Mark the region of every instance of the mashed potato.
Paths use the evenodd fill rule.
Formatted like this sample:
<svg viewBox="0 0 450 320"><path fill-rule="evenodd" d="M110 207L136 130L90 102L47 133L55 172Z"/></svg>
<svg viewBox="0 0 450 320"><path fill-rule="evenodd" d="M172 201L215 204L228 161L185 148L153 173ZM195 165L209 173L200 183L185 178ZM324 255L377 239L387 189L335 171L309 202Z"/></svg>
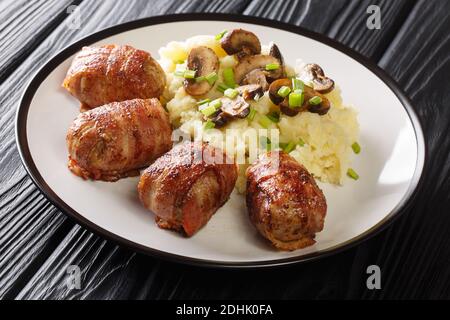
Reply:
<svg viewBox="0 0 450 320"><path fill-rule="evenodd" d="M332 105L329 112L323 116L308 112L302 112L292 118L281 113L279 122L271 124L266 130L260 124L258 120L262 116L278 109L271 101L267 93L257 101L248 102L256 111L256 115L252 121L247 119L237 119L230 122L223 128L205 130L203 116L198 110L197 102L206 98L215 99L223 96L215 87L222 82L222 69L235 66L237 62L233 56L227 56L214 36L197 36L188 39L184 42L172 42L159 50L161 64L167 75L167 85L162 99L169 113L173 126L180 129L196 139L203 139L224 150L237 160L244 155L244 163L239 160L239 176L236 186L239 192L245 192L245 171L248 166L255 158L250 153L252 147L247 137L259 129L264 129L261 137L272 137L273 132L278 133L280 143L295 142L296 146L289 154L305 166L309 172L321 181L336 184L342 184L346 171L350 167L352 152L351 145L358 140L359 130L356 111L352 108L343 104L338 86L330 93L326 95ZM179 68L186 68L186 60L191 49L200 45L209 47L218 55L220 62L219 79L216 83L214 88L204 96L195 98L187 94L183 87L183 78L174 76L173 72ZM286 67L288 75L293 75L302 63L299 59L296 64L296 68ZM263 46L262 51L267 53L267 46Z"/></svg>

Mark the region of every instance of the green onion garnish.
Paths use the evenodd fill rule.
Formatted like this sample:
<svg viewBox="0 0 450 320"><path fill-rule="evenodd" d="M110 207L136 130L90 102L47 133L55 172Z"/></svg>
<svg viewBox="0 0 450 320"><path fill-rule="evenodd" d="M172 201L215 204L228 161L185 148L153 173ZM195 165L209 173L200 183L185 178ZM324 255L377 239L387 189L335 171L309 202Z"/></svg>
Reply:
<svg viewBox="0 0 450 320"><path fill-rule="evenodd" d="M225 68L223 71L223 78L226 85L231 88L234 88L236 85L234 77L234 73L233 68Z"/></svg>
<svg viewBox="0 0 450 320"><path fill-rule="evenodd" d="M288 86L283 86L281 87L280 87L277 93L279 96L284 98L290 94L291 90Z"/></svg>
<svg viewBox="0 0 450 320"><path fill-rule="evenodd" d="M213 106L216 110L220 108L222 104L221 100L220 99L216 99L212 101L209 104L209 106Z"/></svg>
<svg viewBox="0 0 450 320"><path fill-rule="evenodd" d="M284 152L289 153L295 149L296 145L294 142L289 142L283 149Z"/></svg>
<svg viewBox="0 0 450 320"><path fill-rule="evenodd" d="M239 94L238 90L230 88L229 88L224 91L224 95L232 99L233 99Z"/></svg>
<svg viewBox="0 0 450 320"><path fill-rule="evenodd" d="M304 95L303 93L294 92L289 94L289 106L292 107L299 107L303 105Z"/></svg>
<svg viewBox="0 0 450 320"><path fill-rule="evenodd" d="M212 101L208 98L205 99L197 102L197 106L199 106L210 102Z"/></svg>
<svg viewBox="0 0 450 320"><path fill-rule="evenodd" d="M268 113L267 118L269 118L272 122L277 123L280 121L280 114L277 112L273 112L269 114Z"/></svg>
<svg viewBox="0 0 450 320"><path fill-rule="evenodd" d="M315 96L313 97L308 101L310 105L318 105L322 102L322 98L318 96Z"/></svg>
<svg viewBox="0 0 450 320"><path fill-rule="evenodd" d="M304 89L304 84L301 80L294 77L293 79L292 77L292 89L293 91L298 90L299 90L303 91Z"/></svg>
<svg viewBox="0 0 450 320"><path fill-rule="evenodd" d="M184 75L183 74L184 78L188 79L192 79L195 78L196 71L194 70L185 70Z"/></svg>
<svg viewBox="0 0 450 320"><path fill-rule="evenodd" d="M303 139L299 138L298 142L298 146L299 144L302 148L305 144L305 141L304 143Z"/></svg>
<svg viewBox="0 0 450 320"><path fill-rule="evenodd" d="M359 144L356 142L351 145L353 146L351 146L355 154L359 154L361 152L361 148Z"/></svg>
<svg viewBox="0 0 450 320"><path fill-rule="evenodd" d="M262 148L266 149L267 151L271 150L271 140L267 137L262 137L261 141L260 139L260 144Z"/></svg>
<svg viewBox="0 0 450 320"><path fill-rule="evenodd" d="M228 86L222 83L217 86L217 90L222 93L224 93L225 90L229 88Z"/></svg>
<svg viewBox="0 0 450 320"><path fill-rule="evenodd" d="M224 35L228 32L227 30L223 30L223 31L216 35L215 38L217 40L218 40L222 39Z"/></svg>
<svg viewBox="0 0 450 320"><path fill-rule="evenodd" d="M264 115L259 119L259 123L262 127L266 128L269 128L273 122L272 121L271 119Z"/></svg>
<svg viewBox="0 0 450 320"><path fill-rule="evenodd" d="M214 105L209 104L209 105L205 107L200 109L200 112L207 117L208 117L214 114L217 110Z"/></svg>
<svg viewBox="0 0 450 320"><path fill-rule="evenodd" d="M286 143L280 142L279 145L280 148L284 150L288 145L288 143Z"/></svg>
<svg viewBox="0 0 450 320"><path fill-rule="evenodd" d="M266 64L265 69L265 70L270 71L279 69L280 65L277 63L269 63L271 64Z"/></svg>
<svg viewBox="0 0 450 320"><path fill-rule="evenodd" d="M347 175L351 178L355 180L358 180L359 179L359 175L351 168L349 168L347 172Z"/></svg>
<svg viewBox="0 0 450 320"><path fill-rule="evenodd" d="M199 76L201 77L196 77L195 80L197 82L201 82L206 80L205 76Z"/></svg>
<svg viewBox="0 0 450 320"><path fill-rule="evenodd" d="M253 120L256 114L256 110L254 108L250 108L250 111L247 117L250 121L254 121Z"/></svg>
<svg viewBox="0 0 450 320"><path fill-rule="evenodd" d="M208 121L204 123L204 129L206 130L211 129L215 127L215 123L210 120L208 120Z"/></svg>
<svg viewBox="0 0 450 320"><path fill-rule="evenodd" d="M216 72L213 72L205 76L206 82L207 80L210 85L213 85L218 78L218 76Z"/></svg>
<svg viewBox="0 0 450 320"><path fill-rule="evenodd" d="M184 75L185 70L176 70L174 73L175 76L183 77Z"/></svg>

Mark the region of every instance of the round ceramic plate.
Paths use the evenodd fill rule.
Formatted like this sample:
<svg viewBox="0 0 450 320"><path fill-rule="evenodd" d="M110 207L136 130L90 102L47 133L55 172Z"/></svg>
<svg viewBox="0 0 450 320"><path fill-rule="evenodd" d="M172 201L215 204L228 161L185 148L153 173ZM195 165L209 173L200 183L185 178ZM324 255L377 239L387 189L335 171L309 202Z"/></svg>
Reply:
<svg viewBox="0 0 450 320"><path fill-rule="evenodd" d="M29 84L22 98L17 116L17 141L24 165L36 184L55 205L86 227L107 238L138 251L186 263L213 266L241 267L270 266L303 261L334 253L360 242L385 226L399 214L417 187L422 174L425 157L424 139L420 125L408 101L392 81L376 66L350 50L324 37L297 27L256 18L214 14L156 16L124 24L91 35L66 48L45 64ZM361 178L357 181L347 179L343 185L338 187L327 184L319 184L326 196L328 207L324 230L317 235L316 244L308 248L291 252L281 252L274 249L259 236L247 217L244 198L234 192L230 199L193 238L185 238L176 233L159 229L155 224L153 214L144 209L137 197L137 177L124 179L114 183L85 181L74 175L67 168L66 130L79 112L79 102L60 87L75 53L85 45L126 44L151 52L156 58L160 47L173 40L182 41L195 35L216 33L232 28L245 28L257 34L264 45L275 40L287 63L293 65L297 58L321 65L340 87L345 103L355 106L359 114L362 153L354 159L353 166Z"/></svg>

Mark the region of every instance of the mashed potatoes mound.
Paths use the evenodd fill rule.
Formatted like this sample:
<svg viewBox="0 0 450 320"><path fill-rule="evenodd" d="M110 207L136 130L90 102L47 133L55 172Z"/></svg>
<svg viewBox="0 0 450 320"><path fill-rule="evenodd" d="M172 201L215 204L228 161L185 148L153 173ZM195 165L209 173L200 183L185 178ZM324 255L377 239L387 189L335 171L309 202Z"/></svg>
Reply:
<svg viewBox="0 0 450 320"><path fill-rule="evenodd" d="M214 36L197 36L188 39L184 42L171 42L159 50L161 64L167 75L167 85L162 99L169 113L173 126L192 136L201 137L212 144L223 149L232 156L249 153L249 143L245 136L255 129L263 129L258 120L262 116L278 109L270 100L267 93L260 100L248 102L257 112L255 118L251 121L247 119L237 119L230 122L223 128L205 130L203 116L198 110L197 102L206 98L215 99L221 97L221 93L214 88L204 96L195 98L187 94L183 87L183 78L174 76L173 72L179 68L186 68L186 60L191 49L200 45L209 47L218 55L220 62L219 79L214 86L223 82L222 75L223 68L233 67L237 62L233 56L227 56ZM346 171L350 167L352 152L351 145L358 140L359 130L356 111L352 108L343 104L338 86L332 92L326 95L332 104L328 113L323 116L308 112L302 112L292 118L281 113L279 122L271 124L267 131L267 137L271 130L278 130L280 143L296 142L296 146L289 154L305 166L309 172L321 181L336 184L342 184ZM247 164L239 164L239 176L236 186L239 192L245 192L245 171L252 159L247 157ZM230 134L226 129L234 129L232 143L225 144L225 136ZM287 68L288 75L295 75L295 69ZM263 47L262 52L266 51L268 47ZM302 63L297 60L297 67Z"/></svg>

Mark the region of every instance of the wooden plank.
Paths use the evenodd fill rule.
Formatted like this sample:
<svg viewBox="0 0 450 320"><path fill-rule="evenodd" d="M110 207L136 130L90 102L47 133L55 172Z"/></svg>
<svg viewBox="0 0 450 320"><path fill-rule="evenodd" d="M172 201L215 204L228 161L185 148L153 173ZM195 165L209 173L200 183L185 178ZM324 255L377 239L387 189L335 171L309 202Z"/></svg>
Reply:
<svg viewBox="0 0 450 320"><path fill-rule="evenodd" d="M448 28L450 24L449 5L448 0L426 1L421 0L411 13L406 22L380 61L380 66L387 71L404 88L421 120L427 141L428 153L427 173L422 190L412 205L406 216L393 226L380 240L383 244L376 261L381 261L388 272L385 290L375 294L376 297L389 298L436 298L447 299L450 295L450 271L448 267L450 252L450 221L449 217L450 207L450 134L450 76L450 39Z"/></svg>
<svg viewBox="0 0 450 320"><path fill-rule="evenodd" d="M301 26L316 32L324 34L342 43L364 55L377 61L391 40L406 18L408 12L413 8L415 1L407 0L398 1L382 0L364 0L358 1L336 0L330 1L326 0L310 1L286 1L254 0L243 13L272 19ZM380 7L381 17L381 30L369 29L366 24L369 15L366 9L371 5L376 5Z"/></svg>
<svg viewBox="0 0 450 320"><path fill-rule="evenodd" d="M48 1L28 0L5 0L0 3L0 46L3 50L0 50L0 83L4 81L11 72L20 64L53 29L63 20L66 15L65 9L71 4L76 2L69 0L52 0Z"/></svg>
<svg viewBox="0 0 450 320"><path fill-rule="evenodd" d="M310 297L335 298L344 296L353 297L359 296L364 292L360 287L365 285L365 268L377 252L379 237L345 253L310 264L283 269L257 272L233 273L225 271L196 269L160 261L137 254L115 246L99 238L76 226L72 230L18 296L25 299L106 298L290 298ZM381 32L364 31L362 36L355 38L345 36L358 31L367 16L354 13L348 6L354 6L353 2L343 1L323 2L296 1L277 3L270 1L252 1L245 10L245 14L260 15L284 21L298 23L313 30L327 33L358 49L368 56L377 56L377 48L392 37L397 25L394 15L389 15ZM65 283L67 266L77 264L81 269L83 276L82 290L69 290ZM394 13L407 7L406 2L392 2ZM118 9L108 8L114 17ZM379 2L385 9L389 2ZM220 7L217 1L214 6ZM173 4L170 10L175 10Z"/></svg>
<svg viewBox="0 0 450 320"><path fill-rule="evenodd" d="M198 0L188 3L184 1L166 1L162 0L149 2L141 0L123 1L108 0L104 1L84 0L79 7L82 13L80 29L68 28L67 19L42 41L40 37L35 38L36 43L28 44L29 48L36 48L11 74L6 82L0 85L0 139L2 143L0 147L0 206L0 266L1 274L0 285L0 298L10 298L15 296L36 270L36 266L46 259L58 243L74 225L64 215L48 203L31 182L22 166L15 146L14 121L17 103L30 77L48 59L58 51L75 40L95 31L123 22L143 17L178 11L213 11L236 12L246 6L245 1L234 4L227 1L204 1ZM47 11L39 11L39 19L50 20L51 15L55 14L55 10L47 8ZM0 14L6 14L10 7L0 7ZM22 13L29 15L29 10ZM15 28L22 28L19 23ZM28 24L23 29L28 30ZM17 46L17 42L10 45ZM20 18L27 20L25 16Z"/></svg>

